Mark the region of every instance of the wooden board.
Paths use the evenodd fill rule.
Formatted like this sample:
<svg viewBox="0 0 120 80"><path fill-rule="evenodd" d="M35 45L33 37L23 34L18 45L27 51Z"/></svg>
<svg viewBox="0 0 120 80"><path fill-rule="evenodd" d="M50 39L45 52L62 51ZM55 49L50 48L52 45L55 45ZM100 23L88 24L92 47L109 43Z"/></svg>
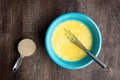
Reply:
<svg viewBox="0 0 120 80"><path fill-rule="evenodd" d="M120 80L120 0L0 0L0 80ZM56 65L49 57L45 49L44 38L45 40L45 34L48 27L51 22L57 17L68 12L78 12L83 13L89 16L96 22L100 29L102 34L103 42L101 51L99 57L102 60L111 68L103 69L98 65L94 62L89 66L83 69L77 70L70 70L64 69ZM29 38L33 39L36 43L37 44L37 48L36 52L33 56L25 58L19 70L14 74L12 72L12 68L15 62L19 56L17 49L17 45L19 41L24 38Z"/></svg>

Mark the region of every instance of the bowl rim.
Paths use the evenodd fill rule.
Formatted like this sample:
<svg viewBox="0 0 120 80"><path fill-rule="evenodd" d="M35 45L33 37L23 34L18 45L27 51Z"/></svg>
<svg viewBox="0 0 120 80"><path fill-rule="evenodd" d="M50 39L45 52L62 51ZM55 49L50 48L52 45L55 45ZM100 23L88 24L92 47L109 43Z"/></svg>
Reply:
<svg viewBox="0 0 120 80"><path fill-rule="evenodd" d="M49 50L49 46L48 48L49 44L47 44L47 40L49 33L49 31L54 23L56 23L56 21L63 17L69 15L67 16L71 15L84 16L85 17L93 24L97 31L100 39L100 42L97 53L95 54L96 58L99 54L101 49L102 43L102 38L100 30L96 23L89 17L86 15L81 13L75 12L69 12L71 13L66 13L57 17L57 18L53 20L51 24L49 26L46 33L45 38L45 45L47 52L49 56L52 60L54 62L60 66L64 68L72 70L81 69L88 66L89 65L94 61L93 59L89 62L82 66L74 67L75 68L68 66L67 67L60 64L55 60L51 57L51 50Z"/></svg>

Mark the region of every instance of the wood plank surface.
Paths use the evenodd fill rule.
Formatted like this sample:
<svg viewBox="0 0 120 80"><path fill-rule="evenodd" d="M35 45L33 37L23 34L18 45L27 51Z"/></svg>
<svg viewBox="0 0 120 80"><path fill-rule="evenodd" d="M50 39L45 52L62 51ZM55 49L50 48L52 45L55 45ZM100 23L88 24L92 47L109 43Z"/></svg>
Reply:
<svg viewBox="0 0 120 80"><path fill-rule="evenodd" d="M120 0L0 0L0 80L120 80ZM44 38L45 40L45 34L48 27L51 22L57 17L68 12L78 12L83 13L89 16L96 22L100 29L102 34L103 42L101 51L99 56L98 57L102 60L108 65L109 65L109 68L105 69L103 69L98 65L94 62L92 64L85 68L78 70L70 70L64 69L55 64L49 57L45 49ZM20 68L16 73L12 73L12 68L15 62L19 56L17 49L17 45L19 41L24 38L30 38L34 40L35 41L37 45L37 49L34 55L30 56L31 57L24 58L24 60Z"/></svg>

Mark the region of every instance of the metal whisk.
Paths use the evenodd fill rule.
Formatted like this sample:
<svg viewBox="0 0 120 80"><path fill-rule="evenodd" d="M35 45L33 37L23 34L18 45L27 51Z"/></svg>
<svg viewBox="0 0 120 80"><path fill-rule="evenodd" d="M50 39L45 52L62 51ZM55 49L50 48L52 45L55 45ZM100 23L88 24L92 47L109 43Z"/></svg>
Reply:
<svg viewBox="0 0 120 80"><path fill-rule="evenodd" d="M101 66L104 68L106 68L108 66L105 64L91 53L89 50L84 47L84 46L73 33L69 30L65 29L66 34L65 32L65 34L67 39L75 45L80 48L84 51L92 58Z"/></svg>

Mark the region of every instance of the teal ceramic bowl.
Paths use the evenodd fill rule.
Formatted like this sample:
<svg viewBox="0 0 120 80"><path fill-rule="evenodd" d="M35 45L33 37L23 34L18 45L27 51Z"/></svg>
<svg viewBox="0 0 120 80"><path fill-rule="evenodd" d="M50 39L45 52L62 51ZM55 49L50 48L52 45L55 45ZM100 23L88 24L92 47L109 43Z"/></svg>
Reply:
<svg viewBox="0 0 120 80"><path fill-rule="evenodd" d="M64 68L74 70L83 68L89 65L93 62L93 59L91 57L87 56L80 60L79 61L71 62L66 61L58 57L55 53L52 47L52 41L51 41L54 30L56 29L58 25L65 21L70 20L75 20L79 21L83 23L88 27L92 34L93 42L93 43L92 47L91 52L97 57L101 49L102 39L100 31L98 27L94 21L92 19L85 15L80 13L66 13L68 14L64 14L55 19L50 25L46 33L45 42L46 49L48 53L48 54L53 61L60 66Z"/></svg>

